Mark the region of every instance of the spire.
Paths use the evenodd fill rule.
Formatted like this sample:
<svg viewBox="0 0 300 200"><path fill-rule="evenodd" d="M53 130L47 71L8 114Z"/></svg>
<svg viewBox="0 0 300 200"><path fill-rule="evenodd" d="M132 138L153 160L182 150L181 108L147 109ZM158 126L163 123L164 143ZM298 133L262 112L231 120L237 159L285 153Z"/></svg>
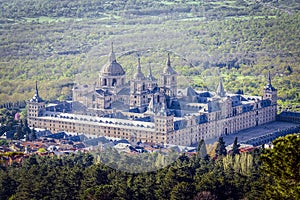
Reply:
<svg viewBox="0 0 300 200"><path fill-rule="evenodd" d="M116 58L113 47L113 43L111 43L111 51L108 57L108 61L103 67L101 70L100 75L100 76L104 77L102 76L121 76L125 75L125 72L121 65L116 61Z"/></svg>
<svg viewBox="0 0 300 200"><path fill-rule="evenodd" d="M221 97L224 97L226 93L223 86L222 79L221 77L219 83L218 87L216 91L217 95Z"/></svg>
<svg viewBox="0 0 300 200"><path fill-rule="evenodd" d="M167 67L171 67L170 54L169 52L168 54L168 58L166 63Z"/></svg>
<svg viewBox="0 0 300 200"><path fill-rule="evenodd" d="M137 71L134 76L135 79L138 80L144 79L145 77L141 70L140 58L138 54L138 60Z"/></svg>
<svg viewBox="0 0 300 200"><path fill-rule="evenodd" d="M113 45L113 41L111 44L111 52L109 56L109 62L111 63L116 61L115 52L114 54Z"/></svg>
<svg viewBox="0 0 300 200"><path fill-rule="evenodd" d="M157 79L153 76L152 72L152 68L150 64L150 61L149 64L149 70L148 79L151 81L156 81Z"/></svg>
<svg viewBox="0 0 300 200"><path fill-rule="evenodd" d="M147 112L148 113L154 113L154 94L153 96L152 94L151 99L148 105Z"/></svg>
<svg viewBox="0 0 300 200"><path fill-rule="evenodd" d="M142 73L141 70L140 57L138 55L138 60L137 71L138 73Z"/></svg>
<svg viewBox="0 0 300 200"><path fill-rule="evenodd" d="M39 96L38 91L38 84L36 80L35 89L35 96Z"/></svg>
<svg viewBox="0 0 300 200"><path fill-rule="evenodd" d="M152 68L149 62L149 77L153 77L152 72Z"/></svg>
<svg viewBox="0 0 300 200"><path fill-rule="evenodd" d="M268 72L268 85L271 86L272 86L271 81L270 69Z"/></svg>
<svg viewBox="0 0 300 200"><path fill-rule="evenodd" d="M166 66L163 71L164 74L168 74L173 75L178 73L171 67L170 54L169 52L168 54L168 58L167 59Z"/></svg>
<svg viewBox="0 0 300 200"><path fill-rule="evenodd" d="M271 79L270 70L268 73L268 83L266 87L265 85L265 89L268 90L272 91L276 91L276 89L272 86Z"/></svg>
<svg viewBox="0 0 300 200"><path fill-rule="evenodd" d="M34 95L30 101L31 102L35 102L40 103L38 102L43 102L42 98L39 97L38 90L38 84L36 80L35 87L35 94Z"/></svg>

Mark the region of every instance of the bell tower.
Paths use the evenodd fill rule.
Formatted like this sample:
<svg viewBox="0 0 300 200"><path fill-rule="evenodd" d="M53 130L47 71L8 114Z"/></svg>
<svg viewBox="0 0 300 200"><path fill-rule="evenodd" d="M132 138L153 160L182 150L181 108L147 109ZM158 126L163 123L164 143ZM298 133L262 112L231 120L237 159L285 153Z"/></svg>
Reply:
<svg viewBox="0 0 300 200"><path fill-rule="evenodd" d="M146 109L148 105L147 83L147 81L144 75L141 70L140 56L139 58L138 56L138 61L137 70L134 76L133 80L130 81L130 108L137 108L140 110L138 111L144 112Z"/></svg>
<svg viewBox="0 0 300 200"><path fill-rule="evenodd" d="M170 90L167 90L167 95L171 97L171 98L176 97L177 93L177 75L178 75L176 71L171 67L170 55L168 52L168 57L165 68L164 69L162 74L161 75L160 83L161 87L167 88Z"/></svg>

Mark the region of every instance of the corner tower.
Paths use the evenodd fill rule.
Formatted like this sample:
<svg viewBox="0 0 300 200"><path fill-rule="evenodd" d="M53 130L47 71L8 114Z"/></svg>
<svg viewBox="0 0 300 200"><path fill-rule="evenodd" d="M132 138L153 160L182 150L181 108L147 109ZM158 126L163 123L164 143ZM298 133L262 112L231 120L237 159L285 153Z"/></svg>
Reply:
<svg viewBox="0 0 300 200"><path fill-rule="evenodd" d="M277 89L272 86L271 79L270 70L268 73L268 84L264 87L263 92L263 99L270 99L273 105L277 105L277 98L278 100L277 93Z"/></svg>
<svg viewBox="0 0 300 200"><path fill-rule="evenodd" d="M42 115L45 110L45 101L41 98L40 97L38 91L38 85L36 80L35 91L35 93L31 100L27 101L28 109L28 122L30 126L34 126L34 122L36 118Z"/></svg>

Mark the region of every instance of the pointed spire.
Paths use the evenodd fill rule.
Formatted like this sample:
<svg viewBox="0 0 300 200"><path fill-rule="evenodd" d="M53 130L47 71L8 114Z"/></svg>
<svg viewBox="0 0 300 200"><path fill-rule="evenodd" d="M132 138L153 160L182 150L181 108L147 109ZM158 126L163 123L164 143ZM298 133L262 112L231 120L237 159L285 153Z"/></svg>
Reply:
<svg viewBox="0 0 300 200"><path fill-rule="evenodd" d="M268 85L272 86L271 81L270 69L268 72Z"/></svg>
<svg viewBox="0 0 300 200"><path fill-rule="evenodd" d="M35 93L31 100L29 101L32 102L43 102L42 98L39 97L38 90L38 84L36 80L35 85Z"/></svg>
<svg viewBox="0 0 300 200"><path fill-rule="evenodd" d="M269 69L268 76L268 83L266 87L265 85L265 89L268 90L272 91L276 91L276 90L272 85L271 80L271 76L270 71Z"/></svg>
<svg viewBox="0 0 300 200"><path fill-rule="evenodd" d="M153 77L152 72L152 68L150 64L150 61L149 64L149 77Z"/></svg>
<svg viewBox="0 0 300 200"><path fill-rule="evenodd" d="M152 81L156 81L157 79L153 76L152 72L152 68L150 62L149 63L149 69L148 80Z"/></svg>
<svg viewBox="0 0 300 200"><path fill-rule="evenodd" d="M221 77L219 83L219 84L216 92L218 96L223 97L224 97L226 93L223 86L222 79Z"/></svg>
<svg viewBox="0 0 300 200"><path fill-rule="evenodd" d="M140 57L138 54L138 60L137 71L134 76L135 79L138 80L144 79L145 77L141 70Z"/></svg>
<svg viewBox="0 0 300 200"><path fill-rule="evenodd" d="M113 41L111 44L111 52L109 56L109 62L111 63L116 61L115 52L114 54L113 45Z"/></svg>
<svg viewBox="0 0 300 200"><path fill-rule="evenodd" d="M147 112L148 113L154 113L154 94L153 96L152 94L151 99L148 105Z"/></svg>
<svg viewBox="0 0 300 200"><path fill-rule="evenodd" d="M137 71L138 73L142 73L141 70L140 57L138 54L138 60Z"/></svg>
<svg viewBox="0 0 300 200"><path fill-rule="evenodd" d="M173 75L178 73L171 67L170 54L171 53L168 53L168 57L167 60L166 65L163 71L164 74L172 74Z"/></svg>
<svg viewBox="0 0 300 200"><path fill-rule="evenodd" d="M35 95L38 96L39 96L38 91L38 84L36 80L35 89Z"/></svg>
<svg viewBox="0 0 300 200"><path fill-rule="evenodd" d="M168 55L168 56L166 64L168 67L171 67L170 54L169 52Z"/></svg>

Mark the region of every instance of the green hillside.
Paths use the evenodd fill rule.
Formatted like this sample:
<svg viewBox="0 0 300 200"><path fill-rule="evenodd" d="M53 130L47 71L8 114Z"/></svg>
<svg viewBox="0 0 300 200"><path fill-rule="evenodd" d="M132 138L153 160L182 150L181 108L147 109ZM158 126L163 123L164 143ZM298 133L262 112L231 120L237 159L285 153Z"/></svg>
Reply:
<svg viewBox="0 0 300 200"><path fill-rule="evenodd" d="M144 1L134 0L123 1L79 0L64 0L60 1L46 0L1 0L0 8L0 102L23 100L30 98L33 94L34 80L39 80L41 96L45 99L65 99L70 97L72 85L76 83L93 83L97 78L99 70L106 61L106 56L110 50L110 44L112 40L120 62L130 75L137 63L137 52L141 53L141 61L146 73L149 64L157 74L165 62L167 52L171 52L173 66L181 73L180 81L183 86L187 81L200 88L214 90L219 71L224 79L225 88L229 91L236 91L241 88L247 94L261 95L261 90L266 82L266 76L269 69L274 77L273 85L278 89L281 106L295 110L300 110L300 83L299 79L300 63L300 26L299 1L293 0L282 1L254 0L221 1L187 0L174 1L168 0L163 1L151 0Z"/></svg>

